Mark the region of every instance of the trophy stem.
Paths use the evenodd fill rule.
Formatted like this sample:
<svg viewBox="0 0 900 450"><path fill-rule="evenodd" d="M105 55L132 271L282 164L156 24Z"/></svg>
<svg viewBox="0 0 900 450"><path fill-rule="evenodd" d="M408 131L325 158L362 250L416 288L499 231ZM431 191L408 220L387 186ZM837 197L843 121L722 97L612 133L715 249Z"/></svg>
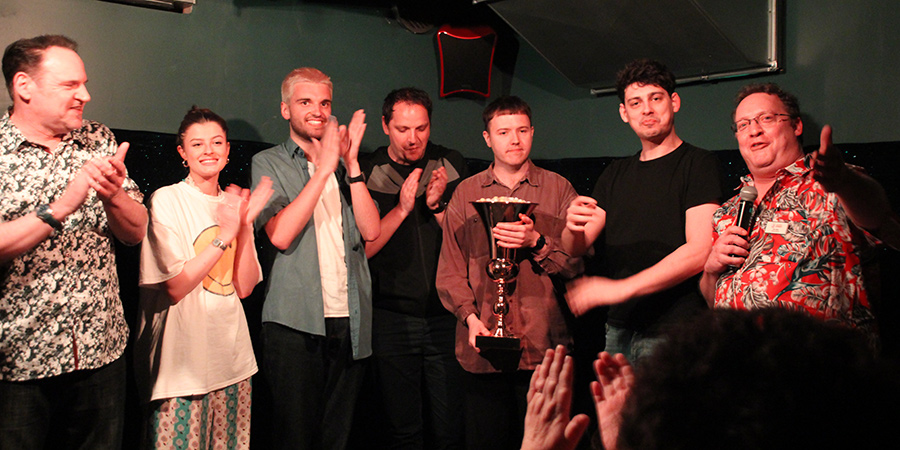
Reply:
<svg viewBox="0 0 900 450"><path fill-rule="evenodd" d="M495 337L515 337L512 333L507 331L505 325L505 316L509 309L506 296L506 279L501 279L497 281L498 298L493 308L493 312L497 319L497 327L493 335Z"/></svg>

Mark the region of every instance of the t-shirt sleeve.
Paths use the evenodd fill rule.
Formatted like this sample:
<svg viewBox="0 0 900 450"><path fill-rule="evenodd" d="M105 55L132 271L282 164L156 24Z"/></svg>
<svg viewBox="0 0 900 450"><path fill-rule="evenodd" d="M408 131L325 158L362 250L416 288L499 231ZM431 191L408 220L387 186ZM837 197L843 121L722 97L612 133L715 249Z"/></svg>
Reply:
<svg viewBox="0 0 900 450"><path fill-rule="evenodd" d="M142 244L140 270L140 285L147 287L161 283L178 275L182 270L186 261L193 256L186 253L186 245L183 245L184 236L176 231L176 225L173 219L176 214L175 210L178 204L166 191L154 193L150 201L150 218L147 232Z"/></svg>
<svg viewBox="0 0 900 450"><path fill-rule="evenodd" d="M703 204L710 203L721 204L723 200L723 195L720 165L718 158L713 153L701 150L693 160L688 174L689 178L686 184L685 207L689 208Z"/></svg>

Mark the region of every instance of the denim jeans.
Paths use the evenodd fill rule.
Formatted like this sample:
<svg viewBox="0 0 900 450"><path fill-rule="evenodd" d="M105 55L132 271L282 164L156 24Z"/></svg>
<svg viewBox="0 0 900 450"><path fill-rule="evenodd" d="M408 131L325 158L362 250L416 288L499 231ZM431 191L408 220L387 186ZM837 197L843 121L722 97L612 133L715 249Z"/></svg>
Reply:
<svg viewBox="0 0 900 450"><path fill-rule="evenodd" d="M124 418L125 386L126 370L124 356L115 361L98 369L79 371L43 379L18 382L0 381L0 449L30 450L35 449L78 449L121 450Z"/></svg>
<svg viewBox="0 0 900 450"><path fill-rule="evenodd" d="M655 348L659 344L664 341L664 338L656 334L648 334L627 329L613 326L607 324L606 329L606 344L605 351L611 354L621 353L636 367L640 365L640 361L648 356Z"/></svg>

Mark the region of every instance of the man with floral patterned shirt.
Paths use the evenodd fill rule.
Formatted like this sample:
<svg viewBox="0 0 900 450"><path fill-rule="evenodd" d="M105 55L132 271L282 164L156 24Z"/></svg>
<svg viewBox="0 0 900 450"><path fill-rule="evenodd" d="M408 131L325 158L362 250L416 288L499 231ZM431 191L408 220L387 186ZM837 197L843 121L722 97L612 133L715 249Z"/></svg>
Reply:
<svg viewBox="0 0 900 450"><path fill-rule="evenodd" d="M887 241L892 241L896 227L883 187L860 170L844 163L840 153L832 144L830 125L822 128L820 148L805 156L799 140L803 130L798 103L794 96L770 83L746 86L737 94L733 126L742 156L751 173L742 179L743 184L755 186L758 192L753 223L748 231L736 225L739 197L735 196L719 208L713 216L715 243L704 267L699 286L709 304L717 308L752 309L775 307L801 311L824 320L838 322L867 333L875 343L875 322L871 311L862 268L863 255L876 241L869 232L876 233Z"/></svg>
<svg viewBox="0 0 900 450"><path fill-rule="evenodd" d="M122 354L129 334L120 302L112 237L133 245L142 241L148 217L136 184L128 178L123 161L129 144L117 146L113 135L104 125L82 119L83 107L90 99L84 65L76 51L77 43L63 36L41 36L12 43L3 54L2 69L13 106L0 120L0 448L20 449L43 448L120 449L124 408L125 370Z"/></svg>

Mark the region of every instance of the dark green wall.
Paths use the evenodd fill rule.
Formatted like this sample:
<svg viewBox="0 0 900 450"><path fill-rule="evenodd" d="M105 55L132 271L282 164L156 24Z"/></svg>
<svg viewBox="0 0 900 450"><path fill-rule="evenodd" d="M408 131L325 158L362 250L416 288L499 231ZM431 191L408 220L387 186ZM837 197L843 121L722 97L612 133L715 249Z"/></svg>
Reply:
<svg viewBox="0 0 900 450"><path fill-rule="evenodd" d="M459 98L438 100L438 73L433 34L413 35L386 18L385 11L372 7L329 6L324 2L310 3L297 0L200 0L191 14L183 15L91 0L1 0L0 5L0 41L4 46L16 39L46 33L63 33L79 41L90 79L89 88L93 98L85 115L115 128L174 132L184 112L193 104L209 107L230 120L232 138L278 142L286 138L286 124L279 114L279 83L291 68L310 64L330 74L335 82L335 114L345 122L354 109L365 108L370 126L363 144L368 150L387 142L379 124L381 99L391 89L406 85L422 86L436 99L432 140L459 149L468 156L489 158L482 139L480 113L486 102ZM798 0L786 2L785 73L755 79L776 81L799 95L805 116L807 143L816 142L821 124L833 124L836 142L870 142L900 140L900 88L898 84L900 40L892 28L900 22L900 3L895 0ZM542 158L630 154L638 149L638 142L618 117L616 97L594 97L568 83L528 45L521 41L513 73L495 70L493 92L520 95L532 104L537 135L532 156ZM680 136L700 146L715 149L736 147L728 128L732 96L748 78L679 88L684 104L676 119Z"/></svg>

